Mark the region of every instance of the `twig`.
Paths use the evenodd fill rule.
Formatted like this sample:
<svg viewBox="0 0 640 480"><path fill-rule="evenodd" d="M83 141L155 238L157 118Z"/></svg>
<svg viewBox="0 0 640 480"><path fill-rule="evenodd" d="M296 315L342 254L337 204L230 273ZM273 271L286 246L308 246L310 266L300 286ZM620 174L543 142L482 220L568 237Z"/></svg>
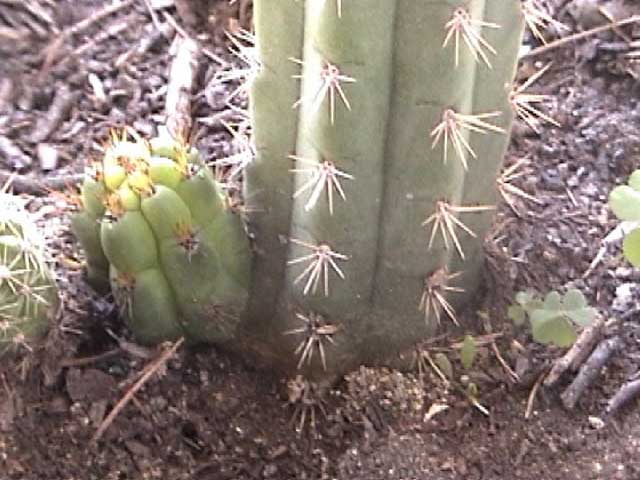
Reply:
<svg viewBox="0 0 640 480"><path fill-rule="evenodd" d="M78 92L71 92L67 86L63 85L58 91L49 109L44 117L39 118L30 139L33 143L39 143L47 139L58 127L68 114L72 105L79 94Z"/></svg>
<svg viewBox="0 0 640 480"><path fill-rule="evenodd" d="M533 411L533 407L536 395L542 382L545 377L545 372L542 372L538 377L532 388L528 397L527 404L524 417L525 419L529 419Z"/></svg>
<svg viewBox="0 0 640 480"><path fill-rule="evenodd" d="M528 58L542 54L556 48L580 39L587 38L596 34L622 26L640 21L640 15L633 15L633 16L614 22L577 33L564 37L532 50L521 56L520 58Z"/></svg>
<svg viewBox="0 0 640 480"><path fill-rule="evenodd" d="M7 381L4 373L0 373L0 379L2 380L2 384L5 391L10 398L12 396L12 392Z"/></svg>
<svg viewBox="0 0 640 480"><path fill-rule="evenodd" d="M172 15L167 12L163 12L163 15L167 23L169 23L182 37L187 38L191 38L187 31L181 26L178 23L173 17Z"/></svg>
<svg viewBox="0 0 640 480"><path fill-rule="evenodd" d="M503 332L498 332L496 333L491 333L483 335L474 336L474 343L477 347L484 346L491 343L500 338L504 335ZM458 341L450 344L450 349L454 349L458 350L462 348L464 344L464 341Z"/></svg>
<svg viewBox="0 0 640 480"><path fill-rule="evenodd" d="M184 140L188 139L192 124L191 113L191 94L198 71L198 60L199 48L195 41L187 37L178 36L175 41L175 55L171 63L165 104L166 124L169 131L175 138Z"/></svg>
<svg viewBox="0 0 640 480"><path fill-rule="evenodd" d="M24 175L9 174L0 170L0 184L4 184L11 178L11 187L14 192L18 194L27 194L37 196L48 194L51 191L63 191L68 188L73 187L81 183L85 179L85 174L77 174L65 176L47 177L39 179L34 179Z"/></svg>
<svg viewBox="0 0 640 480"><path fill-rule="evenodd" d="M479 402L478 399L472 396L465 392L466 396L470 403L484 415L488 417L490 417L490 411Z"/></svg>
<svg viewBox="0 0 640 480"><path fill-rule="evenodd" d="M544 387L553 387L564 373L569 369L574 371L578 369L586 359L591 352L601 336L605 323L603 318L598 316L592 325L585 328L581 333L573 345L564 356L556 360L550 372L544 382Z"/></svg>
<svg viewBox="0 0 640 480"><path fill-rule="evenodd" d="M623 406L633 399L640 395L640 378L626 383L608 400L605 411L606 415L613 415Z"/></svg>
<svg viewBox="0 0 640 480"><path fill-rule="evenodd" d="M177 22L167 11L163 11L163 15L165 19L183 38L190 39L190 36ZM208 49L201 46L202 53L220 65L221 67L226 68L228 67L229 63Z"/></svg>
<svg viewBox="0 0 640 480"><path fill-rule="evenodd" d="M14 29L0 25L0 39L4 42L16 42L21 41L29 36L29 32L23 29L22 30Z"/></svg>
<svg viewBox="0 0 640 480"><path fill-rule="evenodd" d="M132 356L140 358L147 360L153 357L154 353L151 348L145 347L129 341L115 334L111 329L107 328L106 331L113 339L117 341L120 350L129 354Z"/></svg>
<svg viewBox="0 0 640 480"><path fill-rule="evenodd" d="M32 163L32 159L28 156L11 140L7 137L0 135L0 162L11 169L16 169L20 170L28 168Z"/></svg>
<svg viewBox="0 0 640 480"><path fill-rule="evenodd" d="M601 342L584 364L576 377L573 381L561 395L562 402L565 407L570 410L574 408L581 395L593 382L599 374L601 369L616 351L620 349L622 345L622 339L617 336Z"/></svg>
<svg viewBox="0 0 640 480"><path fill-rule="evenodd" d="M198 17L194 10L194 3L190 0L174 0L174 4L177 12L179 16L185 24L189 27L196 27L198 23Z"/></svg>
<svg viewBox="0 0 640 480"><path fill-rule="evenodd" d="M76 23L63 33L63 35L69 36L78 34L89 28L95 23L102 21L105 18L116 13L121 10L134 4L135 0L125 0L120 2L115 2L107 6L100 10L96 11L88 17Z"/></svg>
<svg viewBox="0 0 640 480"><path fill-rule="evenodd" d="M0 4L8 5L13 10L21 7L23 9L37 20L39 20L55 33L59 31L54 21L48 13L36 2L34 3L23 0L0 0ZM26 18L19 14L22 18L30 20L27 16ZM28 22L31 26L34 23L30 21Z"/></svg>
<svg viewBox="0 0 640 480"><path fill-rule="evenodd" d="M506 372L511 380L515 383L519 383L520 379L518 375L506 362L502 356L494 340L491 344L494 353L498 361Z"/></svg>
<svg viewBox="0 0 640 480"><path fill-rule="evenodd" d="M618 242L631 231L637 227L636 222L622 221L602 239L600 248L588 268L582 276L583 279L588 277L605 257L609 245Z"/></svg>
<svg viewBox="0 0 640 480"><path fill-rule="evenodd" d="M119 11L132 5L135 0L125 0L121 2L116 2L109 5L100 10L95 11L92 15L78 22L64 31L45 48L43 52L43 64L40 72L38 76L40 80L45 77L48 72L54 64L60 57L62 47L68 38L82 32L90 27L95 23L102 21L105 18L118 12Z"/></svg>
<svg viewBox="0 0 640 480"><path fill-rule="evenodd" d="M614 16L604 7L600 6L598 9L599 13L606 18L609 22L615 22L616 20ZM623 39L626 43L631 43L633 40L627 35L619 28L616 25L613 29L616 34Z"/></svg>
<svg viewBox="0 0 640 480"><path fill-rule="evenodd" d="M75 58L83 54L96 45L105 41L112 37L116 37L121 33L128 30L137 20L137 16L133 14L126 17L121 21L110 25L105 29L93 37L87 42L77 48L64 58L64 62L70 59Z"/></svg>
<svg viewBox="0 0 640 480"><path fill-rule="evenodd" d="M125 394L114 407L98 428L90 442L95 444L98 441L117 416L122 409L132 400L134 396L163 364L174 354L184 341L182 337L174 343L172 347L163 352L157 359L153 361L145 368L145 372L140 378Z"/></svg>
<svg viewBox="0 0 640 480"><path fill-rule="evenodd" d="M507 363L504 359L499 350L496 343L496 339L489 336L494 335L492 331L492 326L489 320L489 318L485 311L480 314L480 318L482 318L484 328L487 333L487 338L491 338L491 344L492 350L498 361L507 374L510 379L515 383L519 383L520 379L518 375Z"/></svg>
<svg viewBox="0 0 640 480"><path fill-rule="evenodd" d="M14 80L9 77L4 78L0 79L0 114L4 113L12 109L13 105L13 99L16 92L15 92L17 85L14 84Z"/></svg>
<svg viewBox="0 0 640 480"><path fill-rule="evenodd" d="M427 360L429 364L434 371L440 378L445 386L449 386L450 385L450 381L448 378L435 363L432 358L428 352L429 351L425 351L424 356Z"/></svg>
<svg viewBox="0 0 640 480"><path fill-rule="evenodd" d="M229 131L224 125L225 122L229 122L238 119L239 115L238 111L231 109L226 109L206 117L200 117L196 119L196 120L204 125L211 127L216 127L222 131Z"/></svg>
<svg viewBox="0 0 640 480"><path fill-rule="evenodd" d="M158 29L151 27L137 45L119 56L114 63L117 68L121 68L129 63L138 57L143 55L157 44L164 38L171 41L174 33L174 28L166 22L161 24Z"/></svg>
<svg viewBox="0 0 640 480"><path fill-rule="evenodd" d="M77 367L89 365L112 357L116 355L121 352L121 348L115 348L99 354L87 357L75 358L68 358L60 360L60 368Z"/></svg>
<svg viewBox="0 0 640 480"><path fill-rule="evenodd" d="M161 30L162 25L161 24L156 13L153 8L151 4L150 0L143 0L146 6L151 18L153 24L157 30Z"/></svg>

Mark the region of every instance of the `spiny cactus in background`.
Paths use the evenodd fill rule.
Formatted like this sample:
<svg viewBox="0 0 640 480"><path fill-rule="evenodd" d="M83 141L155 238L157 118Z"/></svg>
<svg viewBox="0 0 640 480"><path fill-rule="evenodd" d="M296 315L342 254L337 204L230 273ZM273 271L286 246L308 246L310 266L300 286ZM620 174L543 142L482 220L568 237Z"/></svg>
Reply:
<svg viewBox="0 0 640 480"><path fill-rule="evenodd" d="M628 185L621 185L614 188L610 194L609 201L609 205L616 216L621 220L635 223L635 227L625 236L623 243L623 252L626 258L636 267L640 267L640 227L638 226L640 221L640 169L633 172L628 181Z"/></svg>
<svg viewBox="0 0 640 480"><path fill-rule="evenodd" d="M250 256L248 242L240 217L230 212L210 172L201 162L196 151L164 134L148 141L138 138L129 141L125 132L119 137L114 133L101 161L94 165L94 171L85 179L81 195L84 211L73 217L73 229L85 249L90 279L97 284L109 282L122 311L139 340L145 343L154 343L184 335L203 341L228 341L235 329L246 301Z"/></svg>
<svg viewBox="0 0 640 480"><path fill-rule="evenodd" d="M110 268L111 283L138 338L152 342L185 333L194 340L216 340L243 352L252 352L275 366L317 377L347 370L358 364L378 361L432 334L440 320L457 320L456 312L473 300L482 282L482 238L490 226L497 195L496 183L514 111L540 101L511 89L526 16L542 29L548 20L532 17L520 0L466 0L439 2L424 0L254 0L255 37L245 32L233 40L233 49L243 64L240 70L221 72L220 81L246 79L248 83L233 91L232 98L250 93L250 110L235 134L247 148L218 164L231 166L233 181L243 172L245 207L253 250L250 255L239 221L225 208L210 174L195 159L195 152L163 138L145 142L117 139L107 150L101 169L83 188L85 212L75 218L76 231L84 245L91 276L104 278Z"/></svg>
<svg viewBox="0 0 640 480"><path fill-rule="evenodd" d="M0 356L16 347L24 346L28 348L30 343L44 336L48 329L50 316L56 312L59 304L58 293L51 273L44 258L44 243L22 201L18 198L6 192L7 188L3 188L0 192Z"/></svg>

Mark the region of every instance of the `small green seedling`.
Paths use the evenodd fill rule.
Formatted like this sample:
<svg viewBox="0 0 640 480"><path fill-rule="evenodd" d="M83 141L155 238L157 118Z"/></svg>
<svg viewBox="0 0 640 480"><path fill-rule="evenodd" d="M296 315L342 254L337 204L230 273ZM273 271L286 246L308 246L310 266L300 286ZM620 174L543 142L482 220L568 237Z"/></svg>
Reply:
<svg viewBox="0 0 640 480"><path fill-rule="evenodd" d="M478 351L475 339L472 335L467 334L464 339L459 353L461 363L465 371L469 372L474 364ZM469 402L482 413L487 416L489 415L489 411L479 402L479 389L476 383L472 381L469 375L466 374L461 376L460 381L461 387Z"/></svg>
<svg viewBox="0 0 640 480"><path fill-rule="evenodd" d="M589 306L584 296L579 290L571 289L563 295L555 291L549 292L543 300L533 293L529 292L520 292L515 296L516 303L509 308L507 313L516 326L522 326L528 317L534 340L542 344L563 347L571 346L576 340L576 326L585 327L592 323L597 313L595 308Z"/></svg>
<svg viewBox="0 0 640 480"><path fill-rule="evenodd" d="M489 416L490 412L479 402L479 387L473 382L468 374L463 374L457 381L453 365L446 354L439 352L434 357L431 365L434 370L446 385L450 385L467 399L469 403L480 411L484 415ZM473 365L477 352L477 347L474 337L470 335L466 335L464 339L459 353L462 366L467 373Z"/></svg>
<svg viewBox="0 0 640 480"><path fill-rule="evenodd" d="M462 346L460 352L460 358L462 365L465 370L470 370L474 363L477 352L477 348L476 343L474 337L470 335L466 335L463 341Z"/></svg>
<svg viewBox="0 0 640 480"><path fill-rule="evenodd" d="M446 354L439 352L434 357L434 361L435 367L437 367L436 371L443 380L443 381L448 382L454 380L454 373L453 366Z"/></svg>
<svg viewBox="0 0 640 480"><path fill-rule="evenodd" d="M636 170L631 174L627 185L620 185L613 189L609 197L609 205L615 215L622 221L635 222L636 226L631 232L627 234L623 242L623 252L628 261L636 267L640 267L640 227L637 222L640 222L640 170Z"/></svg>

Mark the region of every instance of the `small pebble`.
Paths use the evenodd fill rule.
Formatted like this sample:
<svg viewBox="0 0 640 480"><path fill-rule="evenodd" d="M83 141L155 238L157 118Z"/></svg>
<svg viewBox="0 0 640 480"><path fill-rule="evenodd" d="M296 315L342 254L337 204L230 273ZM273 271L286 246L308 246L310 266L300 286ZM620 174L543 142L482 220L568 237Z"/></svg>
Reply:
<svg viewBox="0 0 640 480"><path fill-rule="evenodd" d="M38 143L36 151L40 166L43 171L51 171L56 169L58 165L58 161L59 155L57 149L53 146L49 144L45 143Z"/></svg>

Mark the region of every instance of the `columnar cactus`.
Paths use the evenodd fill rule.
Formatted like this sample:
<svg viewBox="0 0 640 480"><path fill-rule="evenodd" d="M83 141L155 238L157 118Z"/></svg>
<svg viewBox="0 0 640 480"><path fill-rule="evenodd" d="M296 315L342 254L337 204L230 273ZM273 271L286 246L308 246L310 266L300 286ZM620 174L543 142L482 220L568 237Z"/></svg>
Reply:
<svg viewBox="0 0 640 480"><path fill-rule="evenodd" d="M50 318L58 309L58 293L52 275L45 261L43 241L23 205L18 198L3 191L0 194L0 355L21 346L29 347L29 343L39 339L47 332Z"/></svg>
<svg viewBox="0 0 640 480"><path fill-rule="evenodd" d="M310 377L343 371L360 363L377 361L433 333L439 321L457 321L457 312L475 296L482 282L482 239L491 224L496 196L496 176L502 163L514 110L528 107L511 89L525 17L520 0L254 0L255 42L247 32L233 40L237 55L247 64L242 70L221 74L222 79L247 78L250 84L232 95L250 92L251 139L245 153L235 158L244 169L245 200L252 251L250 255L242 227L217 194L215 183L200 165L192 151L169 142L161 147L119 139L107 150L101 174L85 183L83 195L86 211L75 221L94 276L106 276L106 270L137 335L149 343L184 333L196 340L219 341L241 351L252 352L289 372L299 370Z"/></svg>
<svg viewBox="0 0 640 480"><path fill-rule="evenodd" d="M495 178L501 166L513 114L511 88L524 23L520 0L476 0L437 2L426 0L288 0L254 2L257 58L261 64L250 93L256 158L246 169L246 196L251 214L250 225L256 244L247 331L268 344L268 349L291 362L291 351L297 352L296 366L332 371L383 357L432 333L439 319L456 321L456 311L468 304L482 282L482 239L489 226L496 197Z"/></svg>

